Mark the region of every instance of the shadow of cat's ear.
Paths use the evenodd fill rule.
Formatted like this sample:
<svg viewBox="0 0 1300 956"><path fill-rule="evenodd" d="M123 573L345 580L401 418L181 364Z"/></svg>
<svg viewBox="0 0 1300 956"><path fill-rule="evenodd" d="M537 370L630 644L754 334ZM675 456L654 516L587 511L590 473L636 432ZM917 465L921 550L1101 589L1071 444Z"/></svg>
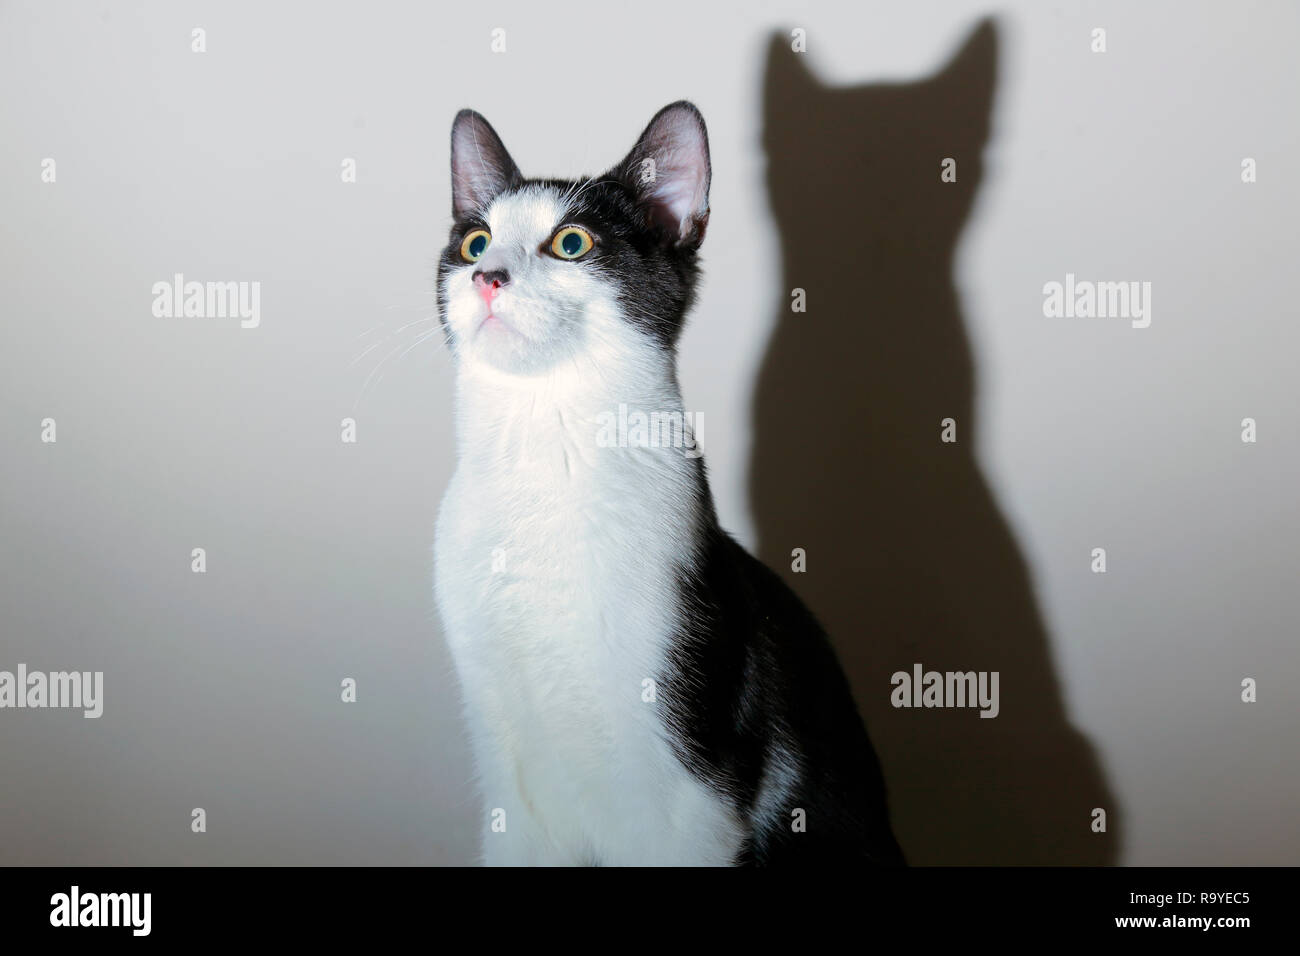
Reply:
<svg viewBox="0 0 1300 956"><path fill-rule="evenodd" d="M996 83L996 67L998 55L998 42L996 26L993 18L985 18L974 27L934 80L943 83L958 83L968 87L969 98L991 103Z"/></svg>
<svg viewBox="0 0 1300 956"><path fill-rule="evenodd" d="M804 96L818 91L823 87L809 67L806 53L795 52L791 35L781 32L772 33L767 49L764 88L764 103L770 107L776 99L783 105L796 103Z"/></svg>

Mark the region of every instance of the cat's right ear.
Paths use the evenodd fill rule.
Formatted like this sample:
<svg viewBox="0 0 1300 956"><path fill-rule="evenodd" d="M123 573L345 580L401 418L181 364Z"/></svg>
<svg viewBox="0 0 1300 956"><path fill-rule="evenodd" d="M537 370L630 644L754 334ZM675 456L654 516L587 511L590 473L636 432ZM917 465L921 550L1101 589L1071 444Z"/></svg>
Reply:
<svg viewBox="0 0 1300 956"><path fill-rule="evenodd" d="M456 115L451 134L451 162L453 214L459 220L476 211L482 212L496 196L522 182L522 176L498 135L484 117L471 109L463 109Z"/></svg>

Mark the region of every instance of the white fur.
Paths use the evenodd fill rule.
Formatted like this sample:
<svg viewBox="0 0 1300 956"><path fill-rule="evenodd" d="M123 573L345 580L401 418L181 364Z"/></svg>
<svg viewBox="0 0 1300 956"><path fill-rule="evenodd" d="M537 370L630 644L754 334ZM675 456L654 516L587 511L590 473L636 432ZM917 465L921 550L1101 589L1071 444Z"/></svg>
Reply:
<svg viewBox="0 0 1300 956"><path fill-rule="evenodd" d="M435 548L437 598L461 686L482 793L485 861L496 864L724 864L739 848L739 825L728 805L682 766L670 747L659 703L643 701L644 681L662 676L666 646L678 619L677 570L686 556L695 499L682 449L598 447L599 416L625 403L644 410L682 411L669 357L621 318L612 289L581 262L561 262L537 251L564 221L564 197L549 189L537 188L499 198L487 212L493 239L479 268L507 268L511 278L492 308L502 321L478 327L487 311L471 284L469 264L443 278L457 361L458 466L441 507ZM491 827L497 809L505 810L503 833Z"/></svg>

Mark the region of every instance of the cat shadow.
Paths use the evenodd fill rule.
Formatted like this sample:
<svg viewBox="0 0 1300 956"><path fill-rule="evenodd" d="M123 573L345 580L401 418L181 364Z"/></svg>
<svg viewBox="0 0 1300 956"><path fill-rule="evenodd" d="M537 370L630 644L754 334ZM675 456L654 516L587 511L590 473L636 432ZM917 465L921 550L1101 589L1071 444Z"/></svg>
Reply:
<svg viewBox="0 0 1300 956"><path fill-rule="evenodd" d="M749 491L763 558L801 595L832 636L883 764L896 834L912 864L1113 864L1118 854L1118 810L1090 744L1069 722L1024 558L973 456L976 416L973 363L953 278L954 250L980 182L997 74L998 42L994 20L978 24L942 71L921 82L834 87L821 84L781 33L769 45L764 92L764 135L770 201L782 241L784 295L757 382ZM917 664L939 671L999 671L1000 714L983 720L974 709L904 709L891 706L891 674ZM941 443L941 419L955 419L958 442ZM955 158L957 182L941 182L941 161ZM1107 833L1093 832L1093 808L1106 809ZM792 289L806 290L806 312L792 312ZM792 550L806 551L806 571L792 572Z"/></svg>

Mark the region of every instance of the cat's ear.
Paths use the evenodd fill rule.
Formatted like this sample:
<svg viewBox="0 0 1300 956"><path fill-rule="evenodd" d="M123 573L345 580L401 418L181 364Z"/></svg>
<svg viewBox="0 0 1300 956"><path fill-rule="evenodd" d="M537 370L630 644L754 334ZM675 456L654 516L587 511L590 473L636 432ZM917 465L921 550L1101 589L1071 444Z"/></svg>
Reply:
<svg viewBox="0 0 1300 956"><path fill-rule="evenodd" d="M679 101L664 108L653 118L629 154L615 170L615 174L633 190L652 224L663 230L666 238L676 245L695 247L702 241L709 216L708 198L711 172L706 126L700 112L689 102Z"/></svg>
<svg viewBox="0 0 1300 956"><path fill-rule="evenodd" d="M522 182L522 176L498 135L484 117L472 110L464 109L457 114L451 131L451 161L453 214L459 220L475 210L483 210L497 195Z"/></svg>

